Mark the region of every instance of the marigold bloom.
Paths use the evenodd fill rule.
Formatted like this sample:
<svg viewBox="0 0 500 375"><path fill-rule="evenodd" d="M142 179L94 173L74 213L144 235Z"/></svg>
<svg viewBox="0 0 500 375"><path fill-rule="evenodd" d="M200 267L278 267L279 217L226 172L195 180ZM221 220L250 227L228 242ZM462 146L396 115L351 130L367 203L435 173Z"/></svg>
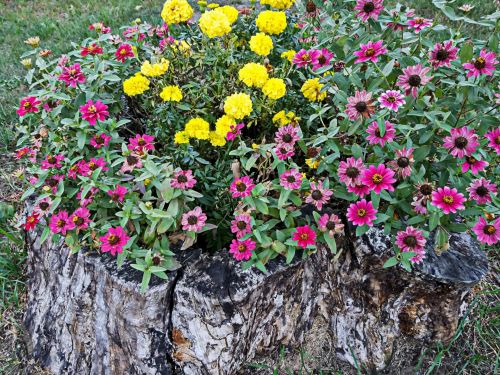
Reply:
<svg viewBox="0 0 500 375"><path fill-rule="evenodd" d="M309 79L302 85L301 90L305 98L312 102L316 101L319 102L324 100L327 96L327 92L322 90L324 85L319 82L319 78L313 78Z"/></svg>
<svg viewBox="0 0 500 375"><path fill-rule="evenodd" d="M227 133L224 135L216 131L210 131L209 134L209 140L212 146L219 147L224 146L226 143L226 139Z"/></svg>
<svg viewBox="0 0 500 375"><path fill-rule="evenodd" d="M220 7L217 8L218 11L223 12L228 19L230 23L231 24L232 24L237 21L239 13L238 9L237 9L234 7L227 5Z"/></svg>
<svg viewBox="0 0 500 375"><path fill-rule="evenodd" d="M164 20L167 25L173 24L177 24L185 22L191 18L194 12L187 0L167 0L164 4L161 14L162 19Z"/></svg>
<svg viewBox="0 0 500 375"><path fill-rule="evenodd" d="M478 240L482 243L489 245L493 245L500 241L500 218L498 218L494 221L490 223L482 217L479 217L478 221L472 229L476 235Z"/></svg>
<svg viewBox="0 0 500 375"><path fill-rule="evenodd" d="M271 38L267 35L263 33L258 33L250 38L250 49L258 55L262 56L266 56L270 53L273 48L273 42Z"/></svg>
<svg viewBox="0 0 500 375"><path fill-rule="evenodd" d="M249 87L256 87L261 88L267 82L269 78L267 69L264 65L255 63L247 63L240 69L238 74L239 80Z"/></svg>
<svg viewBox="0 0 500 375"><path fill-rule="evenodd" d="M296 51L292 50L289 50L284 52L279 56L286 59L291 63L296 54Z"/></svg>
<svg viewBox="0 0 500 375"><path fill-rule="evenodd" d="M131 77L123 82L123 89L125 94L129 96L133 96L141 94L150 89L150 81L140 73L136 73L133 77Z"/></svg>
<svg viewBox="0 0 500 375"><path fill-rule="evenodd" d="M190 138L189 137L185 131L179 131L178 133L177 131L174 137L174 142L177 144L185 144L189 143Z"/></svg>
<svg viewBox="0 0 500 375"><path fill-rule="evenodd" d="M303 226L297 227L293 233L292 239L293 241L297 241L298 246L303 248L304 249L308 247L309 246L314 246L316 241L316 234L314 230L310 227L307 225Z"/></svg>
<svg viewBox="0 0 500 375"><path fill-rule="evenodd" d="M286 92L286 87L285 83L283 79L275 78L270 78L265 84L262 89L262 91L265 96L271 98L269 99L277 100L285 96Z"/></svg>
<svg viewBox="0 0 500 375"><path fill-rule="evenodd" d="M435 191L432 192L432 199L431 204L441 209L445 214L454 213L458 210L462 210L466 207L463 204L466 200L462 194L458 192L456 188L443 187L445 188L439 188Z"/></svg>
<svg viewBox="0 0 500 375"><path fill-rule="evenodd" d="M185 128L185 132L187 136L191 138L195 138L201 140L209 140L210 126L208 122L201 118L193 118L186 123Z"/></svg>
<svg viewBox="0 0 500 375"><path fill-rule="evenodd" d="M169 61L163 58L160 60L162 61L152 64L148 61L145 61L141 66L141 72L144 76L151 77L157 77L162 75L166 73L169 67L170 63Z"/></svg>
<svg viewBox="0 0 500 375"><path fill-rule="evenodd" d="M220 37L227 34L231 31L231 24L227 16L222 12L217 9L212 11L204 12L199 19L199 26L202 32L210 38Z"/></svg>
<svg viewBox="0 0 500 375"><path fill-rule="evenodd" d="M196 232L200 232L204 227L207 220L207 216L203 213L201 208L197 206L194 209L183 214L181 219L182 229L187 231Z"/></svg>
<svg viewBox="0 0 500 375"><path fill-rule="evenodd" d="M172 101L179 102L181 101L183 97L181 89L177 86L171 85L163 88L160 94L161 99L165 101Z"/></svg>
<svg viewBox="0 0 500 375"><path fill-rule="evenodd" d="M252 101L249 95L244 93L236 93L226 98L224 102L224 109L225 113L235 119L239 120L251 114L252 110L253 110Z"/></svg>
<svg viewBox="0 0 500 375"><path fill-rule="evenodd" d="M285 12L274 11L268 10L260 12L256 19L256 24L260 32L273 35L277 35L281 33L286 29L287 25L287 21Z"/></svg>
<svg viewBox="0 0 500 375"><path fill-rule="evenodd" d="M377 210L373 206L372 202L368 202L364 199L350 205L347 211L347 216L348 220L352 222L355 225L364 225L373 226L373 222L376 218Z"/></svg>
<svg viewBox="0 0 500 375"><path fill-rule="evenodd" d="M256 244L252 239L247 239L243 241L235 239L233 239L231 245L230 243L230 248L229 252L232 254L235 259L239 261L243 260L247 260L251 258L252 252L256 248Z"/></svg>
<svg viewBox="0 0 500 375"><path fill-rule="evenodd" d="M84 120L88 121L90 125L94 126L96 124L97 120L101 121L105 121L109 113L107 110L108 106L98 100L95 102L89 99L85 105L80 106L80 112Z"/></svg>
<svg viewBox="0 0 500 375"><path fill-rule="evenodd" d="M107 234L98 238L102 242L100 247L102 252L110 252L112 256L119 254L123 252L123 247L129 242L130 238L122 227L118 226L119 227L113 228L114 227L109 228Z"/></svg>
<svg viewBox="0 0 500 375"><path fill-rule="evenodd" d="M288 9L297 1L295 0L260 0L261 5L269 5L274 8L282 10Z"/></svg>

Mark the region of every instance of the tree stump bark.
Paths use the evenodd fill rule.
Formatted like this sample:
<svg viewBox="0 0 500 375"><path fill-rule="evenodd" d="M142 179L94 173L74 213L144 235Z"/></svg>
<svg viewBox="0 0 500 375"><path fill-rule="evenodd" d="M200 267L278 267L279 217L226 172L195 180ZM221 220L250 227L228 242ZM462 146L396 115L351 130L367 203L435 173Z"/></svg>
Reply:
<svg viewBox="0 0 500 375"><path fill-rule="evenodd" d="M67 247L47 241L43 246L36 234L30 239L28 308L25 316L30 352L44 366L56 374L235 374L251 361L255 361L283 345L298 347L310 340L311 329L319 321L325 322L324 345L330 346L339 358L375 370L388 366L395 349L410 338L426 343L450 339L467 304L471 288L487 271L487 259L475 241L466 234L452 235L449 251L437 257L429 244L427 261L411 273L395 268L383 269L382 265L392 254L392 245L381 229L373 228L367 234L353 242L343 236L338 239L338 249L343 252L337 260L324 248L305 260L297 260L288 265L281 261L270 262L266 275L255 269L244 270L224 251L214 256L200 255L200 250L189 250L183 253L181 269L170 274L168 280L155 279L146 294L139 294L140 274L126 264L118 271L114 258L93 253L69 255Z"/></svg>

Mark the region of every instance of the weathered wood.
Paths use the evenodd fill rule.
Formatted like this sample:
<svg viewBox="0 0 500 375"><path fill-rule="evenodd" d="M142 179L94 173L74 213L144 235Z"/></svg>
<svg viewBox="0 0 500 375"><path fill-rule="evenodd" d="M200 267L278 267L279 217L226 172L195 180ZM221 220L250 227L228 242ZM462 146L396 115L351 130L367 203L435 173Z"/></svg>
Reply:
<svg viewBox="0 0 500 375"><path fill-rule="evenodd" d="M267 276L253 268L245 271L225 252L210 256L187 251L183 255L197 255L182 261L183 267L170 275L167 281L155 280L146 294L139 294L140 274L126 265L120 270L116 270L115 259L108 256L76 254L70 256L66 247L48 242L41 247L38 238L34 238L29 255L30 278L28 308L25 321L31 345L32 355L55 374L234 374L249 362L256 362L283 345L297 347L313 339L331 350L338 357L351 363L355 360L372 370L385 368L399 348L409 343L443 341L450 339L467 304L471 288L487 271L487 259L475 241L465 234L451 236L449 251L437 257L429 243L427 260L412 273L395 268L383 269L382 265L392 253L392 244L380 229L373 228L367 234L353 242L339 237L338 248L342 253L337 261L324 247L306 260L297 260L289 265L277 260L270 263Z"/></svg>

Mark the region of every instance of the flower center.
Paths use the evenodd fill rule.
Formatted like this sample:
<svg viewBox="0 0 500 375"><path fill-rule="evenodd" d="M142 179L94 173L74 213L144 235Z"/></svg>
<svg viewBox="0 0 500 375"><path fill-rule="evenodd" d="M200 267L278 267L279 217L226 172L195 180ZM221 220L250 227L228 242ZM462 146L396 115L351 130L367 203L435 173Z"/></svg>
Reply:
<svg viewBox="0 0 500 375"><path fill-rule="evenodd" d="M127 163L130 165L135 165L137 163L138 159L137 157L130 155L128 156L127 157Z"/></svg>
<svg viewBox="0 0 500 375"><path fill-rule="evenodd" d="M410 163L408 158L406 157L401 157L397 160L397 164L400 168L404 168L408 167Z"/></svg>
<svg viewBox="0 0 500 375"><path fill-rule="evenodd" d="M496 136L498 137L495 137L494 142L495 144L500 145L500 136Z"/></svg>
<svg viewBox="0 0 500 375"><path fill-rule="evenodd" d="M480 186L476 189L476 193L480 196L483 197L489 194L489 190L484 186Z"/></svg>
<svg viewBox="0 0 500 375"><path fill-rule="evenodd" d="M403 243L409 247L413 248L414 247L417 245L417 240L415 236L410 235L405 238L404 237Z"/></svg>
<svg viewBox="0 0 500 375"><path fill-rule="evenodd" d="M119 237L115 235L111 235L109 236L108 237L108 242L110 245L114 245L118 243L119 241Z"/></svg>
<svg viewBox="0 0 500 375"><path fill-rule="evenodd" d="M302 61L309 61L310 59L310 55L306 53L307 54L303 54L302 57Z"/></svg>
<svg viewBox="0 0 500 375"><path fill-rule="evenodd" d="M422 80L420 76L415 74L410 76L408 80L409 85L413 87L418 87L420 84Z"/></svg>
<svg viewBox="0 0 500 375"><path fill-rule="evenodd" d="M387 101L391 103L395 103L396 101L396 97L392 96L388 96L387 99Z"/></svg>
<svg viewBox="0 0 500 375"><path fill-rule="evenodd" d="M296 181L295 177L290 175L291 176L288 176L286 180L287 180L288 183L292 183L296 182Z"/></svg>
<svg viewBox="0 0 500 375"><path fill-rule="evenodd" d="M324 55L320 55L318 58L318 62L322 65L326 63L326 57Z"/></svg>
<svg viewBox="0 0 500 375"><path fill-rule="evenodd" d="M142 138L140 138L137 143L139 146L143 146L146 145L146 141Z"/></svg>
<svg viewBox="0 0 500 375"><path fill-rule="evenodd" d="M422 24L424 23L424 19L422 18L416 18L415 21L416 24Z"/></svg>
<svg viewBox="0 0 500 375"><path fill-rule="evenodd" d="M436 59L440 61L442 61L446 60L449 56L449 51L446 51L448 50L441 48L443 49L439 49L436 55Z"/></svg>
<svg viewBox="0 0 500 375"><path fill-rule="evenodd" d="M60 219L59 219L56 224L58 226L56 227L63 228L65 226L66 222L64 220Z"/></svg>
<svg viewBox="0 0 500 375"><path fill-rule="evenodd" d="M180 183L186 183L188 180L186 176L181 174L181 176L180 174L177 178L177 181Z"/></svg>
<svg viewBox="0 0 500 375"><path fill-rule="evenodd" d="M192 215L190 216L189 216L187 220L188 224L193 225L197 224L198 220L197 216Z"/></svg>
<svg viewBox="0 0 500 375"><path fill-rule="evenodd" d="M308 239L308 235L307 233L304 233L300 234L301 241L302 240L306 240Z"/></svg>
<svg viewBox="0 0 500 375"><path fill-rule="evenodd" d="M29 102L25 102L23 105L24 108L27 109L31 108L31 103Z"/></svg>
<svg viewBox="0 0 500 375"><path fill-rule="evenodd" d="M71 69L70 71L69 69L69 73L72 77L73 76L77 74L77 70L75 69Z"/></svg>
<svg viewBox="0 0 500 375"><path fill-rule="evenodd" d="M121 49L120 54L120 55L125 56L127 52L125 49Z"/></svg>
<svg viewBox="0 0 500 375"><path fill-rule="evenodd" d="M372 2L368 2L364 4L363 8L363 12L368 13L374 11L375 7L374 3Z"/></svg>
<svg viewBox="0 0 500 375"><path fill-rule="evenodd" d="M306 8L307 12L312 13L316 11L316 6L314 2L313 1L309 1L306 5Z"/></svg>
<svg viewBox="0 0 500 375"><path fill-rule="evenodd" d="M383 178L383 176L377 173L373 175L372 179L373 183L378 184L382 182Z"/></svg>
<svg viewBox="0 0 500 375"><path fill-rule="evenodd" d="M335 222L331 221L328 221L326 225L326 228L329 230L334 230L336 226Z"/></svg>
<svg viewBox="0 0 500 375"><path fill-rule="evenodd" d="M246 184L241 181L238 181L236 184L236 189L238 192L242 192L246 191L247 187Z"/></svg>
<svg viewBox="0 0 500 375"><path fill-rule="evenodd" d="M456 138L455 142L455 146L460 149L464 149L467 146L468 142L467 138L461 136L457 138Z"/></svg>
<svg viewBox="0 0 500 375"><path fill-rule="evenodd" d="M466 159L467 163L472 165L476 163L477 161L474 157L470 156L466 156Z"/></svg>
<svg viewBox="0 0 500 375"><path fill-rule="evenodd" d="M238 221L236 225L239 230L243 230L246 229L247 225L247 223L245 221L241 220L239 221Z"/></svg>
<svg viewBox="0 0 500 375"><path fill-rule="evenodd" d="M375 55L375 49L370 47L371 48L368 48L365 52L365 56L366 56L370 57Z"/></svg>
<svg viewBox="0 0 500 375"><path fill-rule="evenodd" d="M368 107L366 102L362 101L361 101L357 103L356 102L355 109L360 113L362 113L366 111Z"/></svg>
<svg viewBox="0 0 500 375"><path fill-rule="evenodd" d="M96 136L95 137L95 142L100 145L104 143L104 139L99 135L98 135Z"/></svg>
<svg viewBox="0 0 500 375"><path fill-rule="evenodd" d="M322 199L323 195L320 190L314 190L311 195L313 199L317 201Z"/></svg>
<svg viewBox="0 0 500 375"><path fill-rule="evenodd" d="M447 195L446 194L443 198L443 202L447 204L451 204L455 201L454 200L453 196Z"/></svg>
<svg viewBox="0 0 500 375"><path fill-rule="evenodd" d="M240 252L244 252L246 250L246 246L244 244L240 244L239 246L238 244L238 251Z"/></svg>
<svg viewBox="0 0 500 375"><path fill-rule="evenodd" d="M483 230L484 233L488 235L492 235L496 233L496 228L492 225L486 225Z"/></svg>
<svg viewBox="0 0 500 375"><path fill-rule="evenodd" d="M52 178L52 179L49 180L48 183L49 186L54 187L58 185L58 180Z"/></svg>
<svg viewBox="0 0 500 375"><path fill-rule="evenodd" d="M57 161L57 159L53 156L48 156L47 161L51 164L55 164Z"/></svg>
<svg viewBox="0 0 500 375"><path fill-rule="evenodd" d="M357 211L357 215L360 217L362 217L366 216L367 213L365 209L358 209Z"/></svg>
<svg viewBox="0 0 500 375"><path fill-rule="evenodd" d="M426 196L431 195L433 190L431 185L427 184L425 184L420 187L420 193Z"/></svg>
<svg viewBox="0 0 500 375"><path fill-rule="evenodd" d="M91 171L92 169L92 171L96 169L97 167L95 163L93 162L89 162L88 166Z"/></svg>
<svg viewBox="0 0 500 375"><path fill-rule="evenodd" d="M80 217L75 215L73 218L73 223L74 223L78 226L82 225L84 223L84 219Z"/></svg>
<svg viewBox="0 0 500 375"><path fill-rule="evenodd" d="M93 105L92 105L88 107L88 112L92 113L96 113L97 110L95 106Z"/></svg>
<svg viewBox="0 0 500 375"><path fill-rule="evenodd" d="M482 57L478 57L475 61L474 63L474 67L477 69L481 69L485 68L486 64L486 60Z"/></svg>
<svg viewBox="0 0 500 375"><path fill-rule="evenodd" d="M284 134L282 138L283 142L288 143L292 141L292 137L291 134L287 133L288 134Z"/></svg>
<svg viewBox="0 0 500 375"><path fill-rule="evenodd" d="M354 167L348 167L346 171L346 175L351 178L355 178L359 176L360 173L358 169Z"/></svg>
<svg viewBox="0 0 500 375"><path fill-rule="evenodd" d="M43 210L46 210L49 206L50 205L46 202L42 202L39 204L39 208Z"/></svg>

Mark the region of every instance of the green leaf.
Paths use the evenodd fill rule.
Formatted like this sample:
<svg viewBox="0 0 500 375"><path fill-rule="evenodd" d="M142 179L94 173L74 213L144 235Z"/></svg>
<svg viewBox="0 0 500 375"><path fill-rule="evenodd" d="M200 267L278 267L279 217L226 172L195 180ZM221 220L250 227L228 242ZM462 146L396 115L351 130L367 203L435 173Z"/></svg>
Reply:
<svg viewBox="0 0 500 375"><path fill-rule="evenodd" d="M356 229L356 236L359 237L366 233L369 229L370 228L369 226L365 224L366 225L358 226Z"/></svg>
<svg viewBox="0 0 500 375"><path fill-rule="evenodd" d="M334 254L338 253L337 252L337 249L336 242L334 237L330 237L328 233L324 232L323 237L325 241L329 247L331 252Z"/></svg>
<svg viewBox="0 0 500 375"><path fill-rule="evenodd" d="M289 197L291 192L290 190L282 190L280 194L280 196L278 202L278 207L281 208L285 204Z"/></svg>
<svg viewBox="0 0 500 375"><path fill-rule="evenodd" d="M286 263L289 264L291 263L295 255L295 248L293 247L289 247L287 252L286 259Z"/></svg>
<svg viewBox="0 0 500 375"><path fill-rule="evenodd" d="M147 290L151 276L151 271L150 269L146 269L144 272L141 284L140 292L143 293Z"/></svg>
<svg viewBox="0 0 500 375"><path fill-rule="evenodd" d="M268 207L266 203L260 199L254 199L255 205L258 211L262 213L267 215L269 212L269 211Z"/></svg>
<svg viewBox="0 0 500 375"><path fill-rule="evenodd" d="M399 263L396 257L391 257L384 263L383 268L387 268L392 267L398 264Z"/></svg>
<svg viewBox="0 0 500 375"><path fill-rule="evenodd" d="M466 63L470 61L473 57L473 44L470 42L465 42L460 50L459 56L462 63Z"/></svg>
<svg viewBox="0 0 500 375"><path fill-rule="evenodd" d="M440 221L440 214L437 212L433 212L430 217L429 222L429 231L433 231L438 225Z"/></svg>

